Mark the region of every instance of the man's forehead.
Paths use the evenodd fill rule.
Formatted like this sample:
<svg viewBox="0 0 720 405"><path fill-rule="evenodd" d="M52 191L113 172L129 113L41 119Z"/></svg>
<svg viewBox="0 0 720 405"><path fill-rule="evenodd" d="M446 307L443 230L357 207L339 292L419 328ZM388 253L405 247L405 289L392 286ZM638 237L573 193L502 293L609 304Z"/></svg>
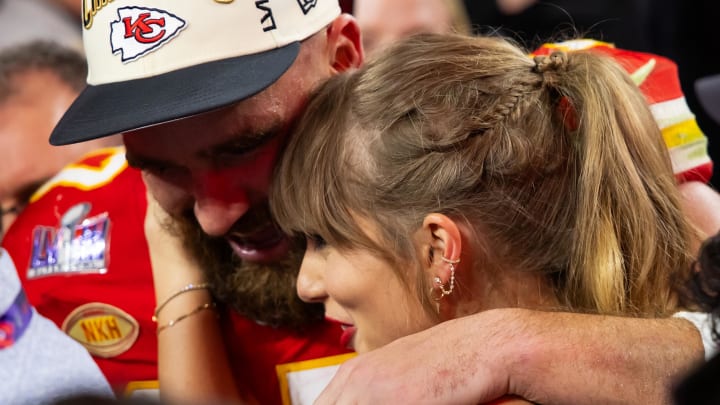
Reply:
<svg viewBox="0 0 720 405"><path fill-rule="evenodd" d="M278 108L255 109L248 110L238 103L237 105L171 122L126 133L123 137L129 161L156 160L168 162L177 162L181 160L198 158L209 159L225 151L252 150L254 144L260 144L262 139L285 133L293 118L288 114L282 114Z"/></svg>
<svg viewBox="0 0 720 405"><path fill-rule="evenodd" d="M221 108L149 127L127 132L123 136L128 151L138 157L143 156L149 158L170 155L157 146L161 145L184 149L188 153L192 148L194 155L210 148L216 148L239 138L254 138L269 132L287 132L300 114L307 100L312 87L306 76L308 72L299 67L297 62L275 82L261 91L245 99Z"/></svg>

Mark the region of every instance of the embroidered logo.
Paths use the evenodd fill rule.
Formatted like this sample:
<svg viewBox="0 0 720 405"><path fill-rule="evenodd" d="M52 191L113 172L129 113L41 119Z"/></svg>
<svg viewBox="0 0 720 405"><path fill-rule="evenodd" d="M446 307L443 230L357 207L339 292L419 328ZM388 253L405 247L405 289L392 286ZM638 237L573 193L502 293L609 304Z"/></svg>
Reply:
<svg viewBox="0 0 720 405"><path fill-rule="evenodd" d="M83 345L92 354L104 358L117 356L128 350L137 340L139 333L139 323L130 315L124 311L111 305L96 302L82 305L71 312L62 323L62 330L71 337Z"/></svg>
<svg viewBox="0 0 720 405"><path fill-rule="evenodd" d="M277 25L276 25L272 10L267 4L270 0L256 0L255 5L257 9L263 11L263 16L260 21L260 24L264 32L265 32L277 29Z"/></svg>
<svg viewBox="0 0 720 405"><path fill-rule="evenodd" d="M111 22L111 48L113 53L120 53L122 62L132 61L144 55L157 49L178 35L180 31L186 27L186 21L166 11L139 7L122 7L117 10L118 20Z"/></svg>
<svg viewBox="0 0 720 405"><path fill-rule="evenodd" d="M302 10L304 15L307 15L309 11L317 5L317 0L297 0L298 3Z"/></svg>
<svg viewBox="0 0 720 405"><path fill-rule="evenodd" d="M107 273L110 221L106 212L90 218L86 218L92 206L88 203L80 203L70 208L61 218L59 227L55 228L44 226L38 226L33 230L31 255L27 275L28 279L61 274L82 273Z"/></svg>
<svg viewBox="0 0 720 405"><path fill-rule="evenodd" d="M90 29L94 21L94 18L97 13L108 4L114 0L82 0L82 8L83 22L85 29Z"/></svg>

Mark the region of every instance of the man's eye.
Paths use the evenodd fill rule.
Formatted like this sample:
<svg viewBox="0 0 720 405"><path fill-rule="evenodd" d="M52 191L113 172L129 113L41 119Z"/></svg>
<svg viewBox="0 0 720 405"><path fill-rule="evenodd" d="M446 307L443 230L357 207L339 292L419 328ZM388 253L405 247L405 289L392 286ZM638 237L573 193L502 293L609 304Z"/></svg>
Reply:
<svg viewBox="0 0 720 405"><path fill-rule="evenodd" d="M327 246L327 244L325 240L320 236L316 234L312 234L307 236L308 244L309 247L313 249L318 250L322 249Z"/></svg>
<svg viewBox="0 0 720 405"><path fill-rule="evenodd" d="M282 133L278 128L271 128L270 130L257 132L247 133L238 137L232 141L215 147L208 155L217 166L231 166L244 161L255 158L256 154L262 151L270 142Z"/></svg>
<svg viewBox="0 0 720 405"><path fill-rule="evenodd" d="M213 156L213 163L215 167L219 168L228 167L232 167L254 158L254 153L258 150L256 149L251 149L247 150L240 150L236 151L230 150L217 154Z"/></svg>
<svg viewBox="0 0 720 405"><path fill-rule="evenodd" d="M153 165L153 166L143 168L142 171L146 172L151 175L161 179L165 181L169 181L175 183L184 181L189 178L189 170L180 167L170 166L157 166Z"/></svg>

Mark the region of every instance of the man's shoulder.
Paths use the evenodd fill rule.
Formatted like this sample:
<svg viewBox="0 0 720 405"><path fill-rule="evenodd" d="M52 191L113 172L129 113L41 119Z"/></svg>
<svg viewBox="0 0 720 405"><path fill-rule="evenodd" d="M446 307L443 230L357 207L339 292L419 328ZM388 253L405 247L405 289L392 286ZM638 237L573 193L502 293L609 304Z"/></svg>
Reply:
<svg viewBox="0 0 720 405"><path fill-rule="evenodd" d="M143 226L147 203L144 184L138 171L127 166L122 148L109 148L92 152L78 161L67 166L37 190L30 199L29 203L8 231L3 240L3 245L14 259L23 281L61 275L66 277L81 274L104 274L109 272L111 260L114 268L138 268L128 265L128 252L134 252L135 263L142 262L149 274L149 257L146 250Z"/></svg>
<svg viewBox="0 0 720 405"><path fill-rule="evenodd" d="M77 161L66 166L44 184L31 196L29 208L37 205L46 206L51 204L62 205L62 200L75 201L86 199L107 199L110 204L114 202L111 197L123 197L118 193L145 191L140 172L128 166L125 157L125 150L121 147L97 149L85 155Z"/></svg>
<svg viewBox="0 0 720 405"><path fill-rule="evenodd" d="M122 147L96 151L67 166L38 190L6 234L2 243L12 258L29 299L39 312L50 319L66 333L85 346L93 355L110 382L115 386L131 381L156 380L156 350L155 325L151 322L152 309L155 304L150 261L144 233L144 219L147 205L144 184L138 171L128 167Z"/></svg>

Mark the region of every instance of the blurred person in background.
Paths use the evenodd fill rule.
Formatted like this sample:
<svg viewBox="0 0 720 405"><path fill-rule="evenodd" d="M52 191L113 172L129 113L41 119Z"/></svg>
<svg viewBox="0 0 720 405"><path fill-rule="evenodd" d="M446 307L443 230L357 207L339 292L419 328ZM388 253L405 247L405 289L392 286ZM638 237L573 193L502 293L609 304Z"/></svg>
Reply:
<svg viewBox="0 0 720 405"><path fill-rule="evenodd" d="M688 352L668 352L658 349L659 346L664 346L664 344L669 343L672 348L678 346L672 344L673 340L672 336L668 339L668 336L659 336L660 338L667 339L660 343L656 344L652 349L652 351L644 355L640 356L643 362L650 362L650 364L663 364L662 369L663 375L665 375L668 369L674 367L671 365L678 359L687 355L690 350L691 343L698 343L694 341L690 342L688 341L695 336L696 332L693 332L685 328L692 327L683 322L669 322L671 328L675 328L677 332L680 332L678 338L682 336L688 337L682 341L688 345ZM604 341L595 334L590 334L590 331L595 329L596 326L601 329L609 323L614 322L622 323L623 319L613 320L603 320L601 321L594 317L590 317L588 326L578 327L572 330L567 330L567 328L558 328L558 333L563 336L563 342L567 342L568 340L578 336L571 333L573 331L581 330L588 333L580 337L584 347L590 346L590 349L585 351L595 353L594 348L602 347L601 352L606 354L609 352L608 343ZM258 337L251 334L255 331L241 334L242 331L246 331L246 329L236 328L236 330L231 331L242 337L246 337L247 341L241 341L233 340L231 349L233 352L232 354L244 355L248 354L252 356L251 360L256 360L256 356L262 354L262 349L269 346ZM198 322L202 323L207 320L213 321L214 319L212 312L205 311L184 320L182 324L176 327L173 327L172 332L165 331L161 336L161 338L165 336L172 336L171 343L182 337L177 333L182 333L189 330L204 330L202 327L198 328L197 325ZM49 228L53 227L58 228L58 223L57 212L67 214L73 208L73 204L66 200L50 200L53 194L45 194L45 198L47 199L45 209L49 206L58 208L58 211L46 210L43 211L43 218L48 219L47 223L43 222L43 225ZM534 319L538 322L533 323L532 319L520 318L516 318L517 321L523 325L523 330L535 330L534 327L538 327L543 331L547 329L548 322L556 316L556 314L533 314ZM253 367L249 367L249 362L245 359L246 361L236 364L241 367L241 372L247 373L250 375L239 375L239 380L242 385L253 385L253 388L258 388L260 383L264 384L270 380L269 378L265 378L264 382L256 383L257 379L256 376L261 374ZM182 49L183 38L192 35L189 31L185 31L179 40L173 40L172 44L160 50L148 54L147 58L150 59L160 57L164 52L168 52L172 49ZM96 20L92 29L88 29L86 33L93 35L97 31L98 33L97 38L101 38L106 41L102 43L102 47L98 44L98 48L106 50L109 45L106 40L107 35L102 35L103 31L108 29L109 24L100 24L99 20ZM105 19L115 18L117 14L116 11L119 5L111 3L103 6L103 11L94 16L96 19L103 18L105 23L109 21ZM329 37L336 38L341 38L349 32L354 33L352 25L344 25L345 29L337 31L337 26L332 29L328 29L327 34ZM19 231L20 221L22 221L25 225L22 229L26 231L30 229L31 225L37 225L40 221L35 221L31 218L23 215L27 220L22 219L18 221L18 226L14 227L12 231ZM103 210L99 208L93 203L94 212L90 210L79 212L75 212L75 218L83 215L79 214L94 216L103 214ZM98 125L104 126L108 125L106 117L111 116L94 116L91 114L87 114L82 117L89 120L98 119ZM217 184L223 188L218 189L230 194L241 191L233 184L225 183L227 184ZM211 130L216 126L217 122L213 121L207 126L202 127L202 131L212 138L217 135L215 130ZM228 6L220 5L220 3L209 2L192 6L198 9L226 7L231 8ZM135 253L137 251L122 245L120 241L116 238L113 238L113 244L118 249L117 252L120 253L131 251ZM196 13L182 13L187 16L193 16L193 27L201 27L201 24L206 22L201 16L197 16ZM133 234L129 229L125 231L129 239L142 242L141 231L142 233L142 228ZM207 297L207 291L201 291L190 294L185 294L181 297L202 299ZM168 273L173 275L176 281L180 282L182 281L178 276L177 267L173 267L174 263L175 262L169 261L165 263L173 273ZM182 353L175 353L178 354L201 354L205 353L200 346L193 346L197 350L190 351L193 353L188 353L187 346L181 347ZM182 365L177 356L168 356L167 359L172 366L177 369ZM102 163L108 161L115 161L114 157L108 157L109 160L97 158L93 160L94 166L99 170L103 168L98 166ZM186 117L183 119L189 121L175 122L173 123L179 126L173 128L175 128L184 131L188 129L184 125L192 119L192 117ZM574 324L573 322L582 317L578 315L577 317L562 317L560 322L564 324ZM48 284L52 284L51 280L59 284L60 277L49 278L45 279L37 279L37 285L45 282ZM334 67L340 69L349 67L348 60L341 58ZM155 75L157 76L150 79L164 78L176 73L185 71L185 69L181 69L165 74L166 73ZM149 305L144 305L144 315L148 320L152 314L152 303ZM202 380L182 380L182 388L193 388L191 384L188 381L196 383L196 384ZM551 350L547 350L550 346L542 344L538 346L543 348L546 352L553 353L552 358L557 359L561 353L556 353ZM612 331L612 341L611 343L616 341L620 338L617 333L615 328L610 327L606 330ZM113 63L117 62L119 66L123 66L117 68L118 71L123 70L130 69L131 64L122 64L118 61L113 60ZM107 55L100 50L95 50L91 55L98 58L105 57L101 55ZM166 104L168 102L166 98L157 102L160 104L163 111L169 108ZM147 261L146 251L140 250L139 252L141 253L137 259ZM31 234L31 232L27 232L23 235L18 234L17 244L22 244L22 238ZM139 213L144 213L144 205L132 203L132 206L140 209ZM217 374L210 374L211 380L206 384L201 384L208 386L212 384L213 380L217 380ZM81 279L89 276L78 274L76 275L79 276L73 279L79 284ZM623 368L628 369L628 363L632 363L633 359L627 359L623 363ZM462 328L462 334L473 333L473 330L467 328ZM201 279L198 277L193 277L185 279L186 283L188 279L193 283ZM221 207L215 207L214 214L223 214ZM88 290L79 289L85 299L87 300ZM137 171L128 170L128 172L133 172L136 180L140 180ZM234 325L228 326L228 322L224 323L225 328L228 329L232 328L237 325L233 320ZM142 113L137 113L138 117L146 118L146 111L142 111ZM641 328L642 333L648 332L648 328L641 325L637 325ZM154 148L149 148L155 153L159 153L163 151L162 149ZM345 17L340 17L336 22L337 23L348 21ZM219 94L229 90L229 86L223 86L223 91L216 91ZM171 123L166 123L154 128L154 130L165 128L168 127L164 125ZM117 171L109 174L116 174L120 171L126 168L121 165L119 169L115 168ZM506 314L502 317L507 321L514 314ZM138 143L134 144L135 148L142 146L149 146L147 145L142 145L138 137ZM213 30L217 23L217 18L207 21L212 21ZM342 57L347 57L349 53L337 53L336 55ZM412 370L406 370L408 375L411 377L417 376L412 373ZM147 299L151 300L155 297L151 295L142 295ZM668 321L658 321L658 324L668 325ZM625 327L621 328L621 330L626 331L636 329ZM248 123L241 118L245 115L240 114L240 118L236 118L244 123ZM150 142L156 138L147 137L145 142ZM141 331L139 340L148 333ZM118 200L117 195L126 195L121 193L114 193L115 200ZM639 370L634 370L641 372L652 367L644 367ZM293 4L291 6L289 3L288 7L297 7L296 2L289 2ZM337 37L331 36L336 34L342 31L344 34ZM202 77L194 77L193 84L194 84ZM19 262L24 264L28 262L14 257ZM118 106L113 105L113 111L119 111ZM137 283L128 284L129 287L135 288ZM633 373L635 378L641 379L644 377L638 377L638 373ZM256 97L254 96L248 99L251 102L255 101ZM181 5L174 5L172 9L179 9ZM357 46L357 42L353 36L353 46ZM514 340L522 337L516 334L513 336ZM663 357L662 361L656 359L655 355ZM340 50L349 51L348 47L344 46ZM397 378L405 377L405 375L395 374ZM92 104L93 110L96 112L97 105ZM592 371L588 371L593 375L593 378L597 379L596 375ZM268 92L261 92L259 96L260 98ZM137 224L133 226L132 230L138 230ZM106 274L116 274L112 269ZM162 315L166 317L168 316L168 311L165 311ZM448 335L441 333L435 336L441 336L445 337ZM529 364L523 364L523 369L527 369ZM253 323L252 328L253 327L257 329L258 325L259 324ZM121 81L113 84L121 84L125 85L126 83ZM658 337L657 333L650 333L651 336ZM273 337L279 342L279 337L277 334ZM632 340L633 336L631 332L630 336L624 335ZM146 175L150 175L151 170L146 170ZM169 60L177 61L178 58L169 58ZM419 371L424 368L416 367L414 369ZM137 294L135 294L132 301L136 301ZM274 364L272 364L272 372L275 373ZM161 121L154 121L150 123L158 124ZM175 256L183 256L176 254L175 250L172 251ZM111 254L110 256L117 258L117 254ZM203 356L201 360L207 360L207 356ZM33 204L27 209L30 210L36 204ZM170 86L174 88L179 88L184 86ZM115 222L115 224L119 224L123 221L121 220ZM188 252L187 248L184 250L180 250L180 252ZM193 65L188 68L195 68L199 66ZM90 135L92 134L78 134L79 136ZM135 256L124 253L123 256ZM313 340L313 344L317 344L318 340ZM162 305L165 300L162 300L158 303ZM99 290L94 292L101 296ZM80 201L76 201L72 203L83 202L82 198ZM434 355L433 351L425 352ZM122 355L130 354L130 351L122 354ZM543 362L543 370L547 364ZM240 3L235 1L234 5L238 5ZM238 165L232 165L233 170ZM230 215L230 212L228 211L223 213ZM228 248L223 243L223 249ZM246 319L246 323L252 323L252 322ZM686 332L690 333L692 336L687 336ZM111 133L115 131L110 130L106 133ZM318 2L318 6L325 3ZM166 292L173 292L169 288ZM412 357L415 359L423 360L417 357ZM192 53L183 53L187 56ZM214 77L212 77L213 81L218 80ZM177 133L172 136L181 136ZM142 94L143 97L148 96L147 94ZM154 334L152 329L150 329L150 333ZM38 211L42 210L42 208L38 207ZM125 302L132 300L125 299ZM174 141L172 145L177 145ZM602 345L597 343L602 341ZM535 359L540 359L540 357L535 357ZM617 373L613 370L613 375ZM165 383L164 387L169 387ZM104 186L99 184L98 186L102 187ZM62 192L57 192L61 195L62 195ZM64 285L68 285L68 283L63 283ZM74 131L77 132L85 132L83 131ZM178 304L179 300L174 303ZM274 7L282 7L278 5ZM237 43L233 43L233 45L237 45ZM116 59L120 59L119 55ZM139 134L131 134L135 136ZM138 225L142 226L142 222ZM119 229L118 225L115 229ZM9 234L7 238L11 238ZM670 333L666 335L672 335L672 333ZM493 348L493 350L497 350L497 348ZM466 360L470 358L466 356ZM383 374L375 374L379 376ZM438 353L442 355L445 353ZM577 374L574 372L573 376ZM140 130L135 132L141 132ZM29 214L29 211L25 212ZM456 355L459 353L453 353ZM404 356L407 358L410 356ZM150 3L149 1L145 3ZM654 322L650 324L655 324Z"/></svg>
<svg viewBox="0 0 720 405"><path fill-rule="evenodd" d="M43 405L63 396L92 393L103 398L112 398L112 393L105 378L84 348L66 335L48 319L39 314L28 301L18 278L15 266L6 251L0 247L0 365L0 403L18 405Z"/></svg>
<svg viewBox="0 0 720 405"><path fill-rule="evenodd" d="M694 276L687 285L683 295L686 300L697 303L701 309L711 313L712 335L716 342L720 341L720 332L718 321L720 317L720 233L706 240L702 247L696 263ZM720 355L716 355L707 362L697 367L683 380L676 386L673 392L673 398L676 405L711 405L720 403L720 389L718 389L717 380L720 375Z"/></svg>
<svg viewBox="0 0 720 405"><path fill-rule="evenodd" d="M81 34L77 21L80 17L81 5L81 0L0 0L0 50L5 48L39 40L51 41L61 46L82 52L83 48Z"/></svg>
<svg viewBox="0 0 720 405"><path fill-rule="evenodd" d="M706 241L702 247L696 263L694 277L687 285L684 294L685 300L697 302L701 309L712 314L710 321L712 336L716 342L720 341L720 232ZM674 400L677 405L708 405L720 403L720 389L718 389L717 380L720 375L720 356L716 355L706 363L699 367L677 386L674 392ZM720 73L696 80L695 87L700 103L707 114L720 124Z"/></svg>
<svg viewBox="0 0 720 405"><path fill-rule="evenodd" d="M471 32L469 19L466 12L465 7L461 0L396 0L392 1L378 0L360 0L353 2L352 10L361 29L363 46L366 52L370 56L378 50L397 40L413 34L422 33L448 33L453 32L467 34Z"/></svg>
<svg viewBox="0 0 720 405"><path fill-rule="evenodd" d="M715 36L717 18L720 14L720 3L707 1L703 2L671 0L608 0L594 1L552 0L463 0L474 28L478 33L497 30L516 39L531 49L546 39L561 40L579 35L611 43L621 48L658 54L674 60L678 64L680 81L690 109L696 113L698 125L708 134L710 155L716 161L720 156L720 124L713 120L700 105L693 85L697 79L717 72L717 64L708 63L707 55L720 54L720 42L708 40ZM712 184L717 185L720 181L718 174L719 167L714 167Z"/></svg>
<svg viewBox="0 0 720 405"><path fill-rule="evenodd" d="M58 147L51 146L47 140L52 129L75 98L84 87L87 68L83 56L75 51L64 48L54 43L37 41L5 49L0 52L0 161L2 165L0 172L0 203L2 210L2 225L0 229L0 237L27 203L35 190L68 163L77 159L87 152L100 147L120 143L119 138L115 137L93 141L89 143Z"/></svg>

